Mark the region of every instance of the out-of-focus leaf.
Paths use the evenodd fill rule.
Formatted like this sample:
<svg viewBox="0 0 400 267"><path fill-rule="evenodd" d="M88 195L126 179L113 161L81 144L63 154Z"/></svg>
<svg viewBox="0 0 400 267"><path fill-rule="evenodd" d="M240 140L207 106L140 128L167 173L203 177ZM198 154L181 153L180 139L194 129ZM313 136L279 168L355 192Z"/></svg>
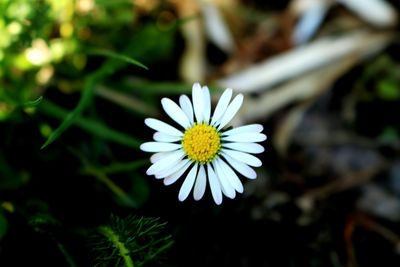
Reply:
<svg viewBox="0 0 400 267"><path fill-rule="evenodd" d="M145 64L157 61L171 56L175 38L175 30L162 31L158 28L156 24L149 24L144 26L133 36L129 50L124 54L128 54L133 58Z"/></svg>
<svg viewBox="0 0 400 267"><path fill-rule="evenodd" d="M101 86L96 89L96 95L97 95L120 106L121 107L135 111L144 115L153 117L157 117L158 113L157 109L152 105L149 105L149 103L144 101L143 100L127 94Z"/></svg>
<svg viewBox="0 0 400 267"><path fill-rule="evenodd" d="M0 211L0 241L3 238L7 231L8 225L8 223L6 219L2 213Z"/></svg>
<svg viewBox="0 0 400 267"><path fill-rule="evenodd" d="M205 29L211 41L215 44L226 53L232 53L235 49L235 45L232 34L220 9L215 2L211 1L203 1L201 3L202 13L204 17L204 21L203 19Z"/></svg>
<svg viewBox="0 0 400 267"><path fill-rule="evenodd" d="M329 65L318 69L283 85L264 93L259 98L249 99L244 103L240 114L244 120L249 121L262 118L264 119L272 115L275 111L296 101L307 101L312 98L314 99L323 92L330 89L333 82L340 76L351 68L357 62L357 58L350 57L343 60L334 65Z"/></svg>
<svg viewBox="0 0 400 267"><path fill-rule="evenodd" d="M125 206L132 208L137 208L138 204L134 198L133 198L124 190L100 170L96 168L91 166L87 166L83 171L83 173L94 176L95 177L100 181L107 186L109 190L113 193L115 197L117 202L122 205Z"/></svg>
<svg viewBox="0 0 400 267"><path fill-rule="evenodd" d="M115 53L115 52L103 49L93 49L88 52L88 54L97 55L103 56L120 60L138 66L147 70L148 68L144 65L138 61L130 57L123 54Z"/></svg>
<svg viewBox="0 0 400 267"><path fill-rule="evenodd" d="M380 97L385 100L398 100L400 97L400 89L397 83L393 82L390 80L382 80L378 82L377 87L379 97Z"/></svg>
<svg viewBox="0 0 400 267"><path fill-rule="evenodd" d="M392 221L399 222L400 220L400 202L398 198L394 195L380 187L376 185L372 184L367 184L362 187L363 194L357 202L357 206L362 210L372 214Z"/></svg>
<svg viewBox="0 0 400 267"><path fill-rule="evenodd" d="M333 2L327 1L292 1L290 7L289 7L291 11L298 19L292 35L292 39L296 45L301 45L309 41L313 37L320 27L332 3Z"/></svg>
<svg viewBox="0 0 400 267"><path fill-rule="evenodd" d="M119 144L138 149L142 142L131 136L111 129L105 125L96 121L81 117L79 117L71 122L87 132L94 135ZM70 117L70 113L66 110L58 106L51 102L47 101L43 101L43 102L40 106L40 111L50 116L60 119L66 120L66 117Z"/></svg>
<svg viewBox="0 0 400 267"><path fill-rule="evenodd" d="M198 20L194 20L186 23L181 26L182 37L184 38L186 45L181 57L179 71L180 75L184 81L189 82L201 81L205 79L206 71L205 37L203 31L203 24ZM191 8L180 8L178 11L180 16L183 17L191 15L192 11ZM189 1L187 2L196 3L196 1ZM193 4L193 8L196 8L195 4Z"/></svg>
<svg viewBox="0 0 400 267"><path fill-rule="evenodd" d="M315 101L315 97L303 102L303 103L298 105L291 110L282 121L277 129L273 139L274 146L279 154L284 155L287 151L288 146L289 148L290 143L293 133L303 118L304 114L310 106Z"/></svg>
<svg viewBox="0 0 400 267"><path fill-rule="evenodd" d="M397 142L399 142L400 138L398 131L395 128L391 127L388 126L383 129L382 133L378 136L378 140L382 143L389 144L393 144Z"/></svg>
<svg viewBox="0 0 400 267"><path fill-rule="evenodd" d="M132 184L131 188L129 192L131 196L135 201L139 207L143 205L148 199L150 195L150 190L148 182L148 180L144 177L140 175L135 175L132 179Z"/></svg>
<svg viewBox="0 0 400 267"><path fill-rule="evenodd" d="M366 21L377 27L386 27L394 25L398 20L398 14L394 8L387 1L377 0L366 0L362 1L356 0L337 0L337 2L341 3L354 12Z"/></svg>
<svg viewBox="0 0 400 267"><path fill-rule="evenodd" d="M239 71L223 78L217 81L218 85L229 88L235 88L242 92L255 92L270 89L277 84L301 75L312 70L318 70L322 66L327 65L331 66L330 62L338 62L354 58L358 61L365 59L367 56L375 54L384 48L393 39L393 34L389 33L371 33L359 30L360 31L354 31L342 36L333 38L329 37L322 38L315 41L304 46L293 49L287 52L265 60L255 65Z"/></svg>
<svg viewBox="0 0 400 267"><path fill-rule="evenodd" d="M26 183L29 179L29 174L25 172L26 173L20 172L22 173L14 172L16 171L10 167L13 166L8 163L3 153L0 153L0 190L10 190L15 189L21 186Z"/></svg>
<svg viewBox="0 0 400 267"><path fill-rule="evenodd" d="M132 91L136 91L141 94L159 94L163 95L168 94L168 95L175 94L190 94L192 90L192 84L187 83L169 82L156 82L147 81L140 79L132 79L124 81L124 87L128 88ZM220 86L208 86L208 87L212 93L222 93L224 88Z"/></svg>
<svg viewBox="0 0 400 267"><path fill-rule="evenodd" d="M107 166L100 168L100 171L106 174L111 174L121 172L133 171L149 163L147 159L145 160L138 160L130 162L122 163L114 163L108 166Z"/></svg>

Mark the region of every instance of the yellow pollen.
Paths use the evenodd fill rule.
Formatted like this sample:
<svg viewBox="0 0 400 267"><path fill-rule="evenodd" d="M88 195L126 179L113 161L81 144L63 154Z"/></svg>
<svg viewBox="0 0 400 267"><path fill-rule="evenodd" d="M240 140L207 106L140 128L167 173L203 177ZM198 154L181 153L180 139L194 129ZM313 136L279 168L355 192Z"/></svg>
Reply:
<svg viewBox="0 0 400 267"><path fill-rule="evenodd" d="M190 160L195 161L201 164L207 163L214 159L217 154L219 153L221 146L220 136L215 127L205 124L195 124L193 127L186 130L183 137L182 142L183 149Z"/></svg>

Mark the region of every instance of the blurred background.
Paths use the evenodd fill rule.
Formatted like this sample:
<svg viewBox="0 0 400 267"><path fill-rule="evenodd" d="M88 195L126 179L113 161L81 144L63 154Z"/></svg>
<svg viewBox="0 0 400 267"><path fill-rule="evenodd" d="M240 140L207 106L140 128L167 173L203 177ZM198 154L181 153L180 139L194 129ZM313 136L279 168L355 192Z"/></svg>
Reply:
<svg viewBox="0 0 400 267"><path fill-rule="evenodd" d="M104 0L0 0L0 266L273 266L320 266L329 267L400 266L400 78L399 1L394 0ZM268 138L263 144L266 150L260 157L264 165L257 169L258 179L249 181L242 177L245 192L234 199L224 198L222 205L216 207L208 190L201 201L178 202L179 183L167 187L144 173L149 165L149 155L138 150L140 143L151 140L153 131L143 125L144 118L153 117L171 122L161 110L160 99L165 96L177 101L180 94L190 94L193 81L209 86L215 103L223 89L230 87L245 95L244 104L232 124L261 123Z"/></svg>

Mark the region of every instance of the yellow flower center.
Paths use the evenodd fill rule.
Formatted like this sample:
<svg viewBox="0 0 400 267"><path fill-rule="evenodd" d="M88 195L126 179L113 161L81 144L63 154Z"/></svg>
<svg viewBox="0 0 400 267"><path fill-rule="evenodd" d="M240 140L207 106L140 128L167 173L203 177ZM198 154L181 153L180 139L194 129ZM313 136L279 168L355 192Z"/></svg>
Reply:
<svg viewBox="0 0 400 267"><path fill-rule="evenodd" d="M207 163L214 159L219 152L221 147L221 143L220 136L218 132L215 127L205 124L195 124L193 127L186 130L183 137L182 142L183 149L190 160L195 161L201 164Z"/></svg>

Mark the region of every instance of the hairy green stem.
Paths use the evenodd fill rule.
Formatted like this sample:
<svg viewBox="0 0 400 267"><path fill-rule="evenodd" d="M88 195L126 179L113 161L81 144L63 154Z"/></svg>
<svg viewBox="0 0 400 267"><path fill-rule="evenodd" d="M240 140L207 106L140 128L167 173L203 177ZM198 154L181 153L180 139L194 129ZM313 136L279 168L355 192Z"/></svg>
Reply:
<svg viewBox="0 0 400 267"><path fill-rule="evenodd" d="M106 226L100 226L99 229L100 233L107 237L115 246L118 250L120 255L123 259L126 267L134 267L134 264L132 259L129 255L130 251L126 248L124 243L119 240L119 238L118 234L113 231L110 227Z"/></svg>

